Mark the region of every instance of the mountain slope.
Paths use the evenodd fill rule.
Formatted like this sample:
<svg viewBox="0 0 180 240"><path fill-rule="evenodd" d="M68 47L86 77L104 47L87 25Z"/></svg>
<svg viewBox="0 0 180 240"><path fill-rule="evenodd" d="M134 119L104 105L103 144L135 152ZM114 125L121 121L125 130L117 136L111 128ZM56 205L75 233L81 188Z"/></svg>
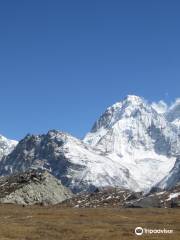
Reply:
<svg viewBox="0 0 180 240"><path fill-rule="evenodd" d="M37 168L48 169L55 176L60 179L64 185L70 187L75 192L87 190L92 192L95 187L112 185L113 186L121 185L127 188L133 188L138 189L138 185L129 172L127 168L119 163L114 162L103 154L100 150L96 150L79 140L68 134L53 130L45 134L36 136L32 135L28 135L21 141L19 143L15 149L10 155L3 159L0 168L1 175L6 175L23 171L29 168Z"/></svg>
<svg viewBox="0 0 180 240"><path fill-rule="evenodd" d="M92 193L80 193L75 195L70 199L63 201L60 205L64 207L86 208L113 207L117 208L123 207L124 204L128 201L133 200L137 200L142 197L142 193L141 192L137 193L131 191L127 189L117 188L113 188L109 187L109 188L96 189L96 191Z"/></svg>

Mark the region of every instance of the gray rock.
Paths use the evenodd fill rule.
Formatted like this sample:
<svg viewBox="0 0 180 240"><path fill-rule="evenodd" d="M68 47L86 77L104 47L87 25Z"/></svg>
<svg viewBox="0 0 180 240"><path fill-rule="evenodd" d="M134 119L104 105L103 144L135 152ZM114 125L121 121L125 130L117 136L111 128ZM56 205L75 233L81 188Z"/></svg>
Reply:
<svg viewBox="0 0 180 240"><path fill-rule="evenodd" d="M60 181L58 180L47 171L34 170L30 170L23 173L12 175L8 177L2 177L0 180L0 203L12 203L26 205L40 204L44 205L55 204L59 203L73 196L72 195L71 191L62 185Z"/></svg>

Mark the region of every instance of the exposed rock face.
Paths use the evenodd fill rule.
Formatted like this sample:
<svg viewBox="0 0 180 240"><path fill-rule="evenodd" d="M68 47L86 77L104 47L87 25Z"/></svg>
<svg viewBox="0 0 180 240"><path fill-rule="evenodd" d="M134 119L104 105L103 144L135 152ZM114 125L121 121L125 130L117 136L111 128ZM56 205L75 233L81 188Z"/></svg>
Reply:
<svg viewBox="0 0 180 240"><path fill-rule="evenodd" d="M68 198L72 197L72 193L61 184L62 183L46 171L34 170L30 170L23 173L13 175L6 177L0 177L0 203L12 203L26 205L41 204L46 205L51 204L55 204L59 203Z"/></svg>

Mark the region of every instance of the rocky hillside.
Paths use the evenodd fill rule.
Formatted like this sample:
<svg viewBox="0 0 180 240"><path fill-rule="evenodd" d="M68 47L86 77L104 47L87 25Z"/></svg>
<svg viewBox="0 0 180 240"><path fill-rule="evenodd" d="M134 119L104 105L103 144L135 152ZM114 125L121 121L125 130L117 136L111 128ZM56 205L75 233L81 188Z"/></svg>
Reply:
<svg viewBox="0 0 180 240"><path fill-rule="evenodd" d="M64 201L59 205L62 207L85 208L106 208L110 207L121 208L153 208L151 207L160 208L171 208L180 207L180 185L176 185L174 188L168 191L163 191L157 192L157 190L146 195L141 192L133 192L125 189L113 188L102 189L98 189L93 193L88 193L90 194L84 193L78 194L70 199Z"/></svg>
<svg viewBox="0 0 180 240"><path fill-rule="evenodd" d="M41 204L45 205L52 204L56 204L68 198L72 197L72 193L62 185L60 181L59 181L54 177L46 171L34 170L30 170L23 173L16 174L6 177L0 177L0 203L12 203L26 205Z"/></svg>
<svg viewBox="0 0 180 240"><path fill-rule="evenodd" d="M126 202L132 200L138 199L143 196L141 192L137 193L130 191L126 189L116 188L112 188L108 187L110 188L102 188L98 189L98 187L94 192L90 193L83 193L77 194L73 197L70 199L66 200L59 205L62 206L67 207L84 208L89 208L108 207L123 207Z"/></svg>
<svg viewBox="0 0 180 240"><path fill-rule="evenodd" d="M138 199L133 200L131 201L127 201L124 205L124 207L146 208L156 207L161 208L167 208L180 207L180 184L176 184L171 190L163 191L156 191L159 189L153 189L153 191L149 193L149 194Z"/></svg>

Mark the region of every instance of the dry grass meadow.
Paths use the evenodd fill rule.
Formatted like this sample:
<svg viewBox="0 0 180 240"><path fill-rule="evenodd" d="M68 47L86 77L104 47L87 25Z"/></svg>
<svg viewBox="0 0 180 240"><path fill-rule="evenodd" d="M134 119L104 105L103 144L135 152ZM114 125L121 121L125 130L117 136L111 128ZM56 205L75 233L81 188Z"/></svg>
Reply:
<svg viewBox="0 0 180 240"><path fill-rule="evenodd" d="M11 239L20 240L78 240L111 240L152 239L165 240L163 239L180 240L180 209L117 209L113 208L99 209L86 209L66 208L64 209L57 206L55 207L39 207L41 206L26 207L11 205L0 205L0 240L7 240ZM134 233L134 228L138 226L154 229L161 228L173 229L175 233L168 235L150 235L136 236Z"/></svg>

